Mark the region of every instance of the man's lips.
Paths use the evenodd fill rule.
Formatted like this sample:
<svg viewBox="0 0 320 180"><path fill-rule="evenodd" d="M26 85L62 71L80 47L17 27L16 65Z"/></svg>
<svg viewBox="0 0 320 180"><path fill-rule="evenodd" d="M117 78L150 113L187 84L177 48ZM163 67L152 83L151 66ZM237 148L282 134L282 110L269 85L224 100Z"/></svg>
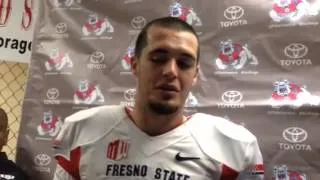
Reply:
<svg viewBox="0 0 320 180"><path fill-rule="evenodd" d="M167 91L173 91L178 92L179 91L178 88L177 89L174 85L164 84L165 85L161 85L156 88L162 90Z"/></svg>

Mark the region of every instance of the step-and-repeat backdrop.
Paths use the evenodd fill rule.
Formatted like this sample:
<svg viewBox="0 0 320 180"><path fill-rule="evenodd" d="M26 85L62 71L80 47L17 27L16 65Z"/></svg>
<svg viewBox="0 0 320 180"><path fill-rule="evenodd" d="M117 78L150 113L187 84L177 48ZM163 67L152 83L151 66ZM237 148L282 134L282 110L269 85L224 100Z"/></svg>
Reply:
<svg viewBox="0 0 320 180"><path fill-rule="evenodd" d="M135 94L135 81L130 70L130 58L133 54L135 40L142 27L149 21L155 18L167 16L176 16L186 21L196 29L201 41L201 67L199 83L192 91L186 103L186 113L203 112L223 116L234 122L244 126L254 133L258 138L265 161L266 179L311 180L320 180L320 144L319 140L320 114L320 65L319 56L320 30L319 23L320 0L248 0L244 1L232 0L217 1L207 0L184 0L178 1L160 0L46 0L40 2L39 17L36 27L28 80L22 116L22 121L17 153L17 163L32 174L34 179L51 179L56 165L52 155L52 138L56 136L62 125L65 117L79 110L104 104L118 104L133 105Z"/></svg>

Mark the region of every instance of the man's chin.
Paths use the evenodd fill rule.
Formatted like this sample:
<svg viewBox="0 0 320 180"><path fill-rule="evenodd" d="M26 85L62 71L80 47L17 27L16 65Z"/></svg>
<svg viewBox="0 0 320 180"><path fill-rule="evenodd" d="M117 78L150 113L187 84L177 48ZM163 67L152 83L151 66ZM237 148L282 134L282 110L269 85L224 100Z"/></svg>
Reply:
<svg viewBox="0 0 320 180"><path fill-rule="evenodd" d="M173 105L168 103L150 102L149 101L149 106L152 111L160 115L168 115L173 114L178 111L179 107L177 105Z"/></svg>

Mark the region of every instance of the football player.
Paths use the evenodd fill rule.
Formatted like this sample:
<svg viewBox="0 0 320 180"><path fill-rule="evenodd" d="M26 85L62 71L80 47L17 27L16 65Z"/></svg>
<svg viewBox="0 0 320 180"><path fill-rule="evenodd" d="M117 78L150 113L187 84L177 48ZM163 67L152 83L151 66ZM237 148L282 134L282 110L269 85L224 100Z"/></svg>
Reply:
<svg viewBox="0 0 320 180"><path fill-rule="evenodd" d="M147 24L138 36L135 47L135 54L132 60L132 71L137 80L135 103L134 107L115 106L100 106L78 112L66 118L63 128L55 140L55 157L58 163L54 177L55 180L65 180L69 179L84 180L106 179L111 180L242 180L262 180L264 171L262 157L256 137L241 125L237 125L223 118L203 113L196 113L190 116L184 116L183 112L185 103L190 91L196 84L200 67L199 58L199 40L197 34L189 24L178 18L170 17L164 17L152 21Z"/></svg>

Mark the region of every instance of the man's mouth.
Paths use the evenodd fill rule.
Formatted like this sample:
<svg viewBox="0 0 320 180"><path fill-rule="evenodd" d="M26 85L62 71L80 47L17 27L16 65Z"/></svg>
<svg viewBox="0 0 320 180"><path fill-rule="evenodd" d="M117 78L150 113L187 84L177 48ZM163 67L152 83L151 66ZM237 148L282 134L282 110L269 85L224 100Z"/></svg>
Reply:
<svg viewBox="0 0 320 180"><path fill-rule="evenodd" d="M159 87L156 89L160 89L164 91L173 91L178 92L179 91L178 88L175 87L175 86L167 84L162 85L158 86Z"/></svg>

